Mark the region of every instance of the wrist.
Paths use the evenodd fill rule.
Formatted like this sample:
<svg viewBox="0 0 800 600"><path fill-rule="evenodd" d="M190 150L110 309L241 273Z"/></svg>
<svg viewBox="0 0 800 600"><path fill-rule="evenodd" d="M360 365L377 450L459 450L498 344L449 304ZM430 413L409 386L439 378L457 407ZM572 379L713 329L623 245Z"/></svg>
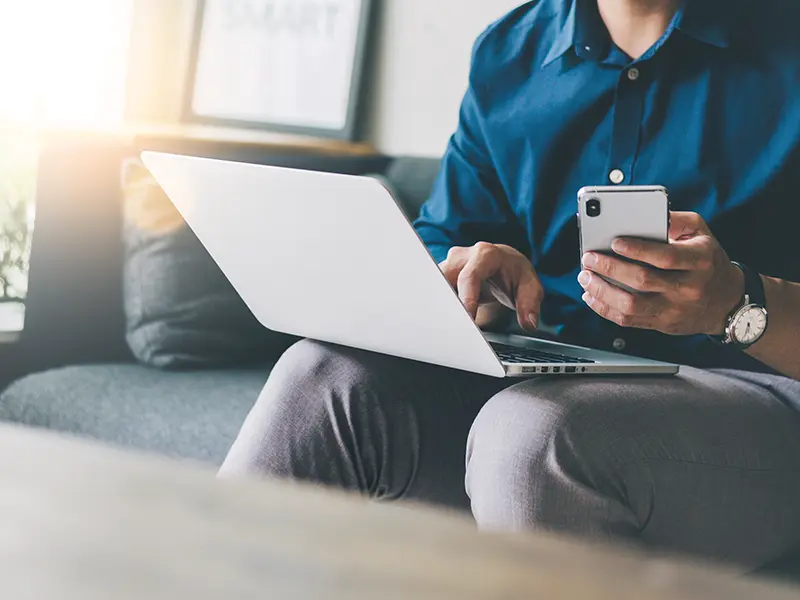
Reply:
<svg viewBox="0 0 800 600"><path fill-rule="evenodd" d="M728 284L724 286L724 292L720 300L718 315L714 321L713 330L708 334L714 336L724 336L730 318L737 309L741 307L746 291L745 275L742 269L734 263L730 263L730 267L729 274L726 278Z"/></svg>

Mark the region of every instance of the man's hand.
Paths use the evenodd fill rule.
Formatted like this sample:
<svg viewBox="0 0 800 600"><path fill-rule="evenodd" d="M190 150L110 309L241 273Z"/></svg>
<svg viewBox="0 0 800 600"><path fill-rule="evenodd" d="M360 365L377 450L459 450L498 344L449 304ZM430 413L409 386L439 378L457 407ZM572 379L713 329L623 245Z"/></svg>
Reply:
<svg viewBox="0 0 800 600"><path fill-rule="evenodd" d="M670 244L630 239L617 239L612 246L615 253L624 259L592 253L584 255L579 282L586 291L582 299L599 315L622 326L656 330L671 335L722 334L729 315L743 298L744 278L741 270L732 263L701 217L697 213L673 212L671 216ZM630 293L606 282L598 274L611 279L637 291ZM642 265L629 262L638 261Z"/></svg>
<svg viewBox="0 0 800 600"><path fill-rule="evenodd" d="M450 250L446 260L439 265L446 278L458 293L460 299L473 319L477 319L479 308L497 309L499 304L495 298L485 292L485 283L490 280L506 294L514 302L520 326L531 331L536 329L538 324L541 304L544 294L542 286L529 260L518 251L508 246L481 242L471 247L455 247Z"/></svg>

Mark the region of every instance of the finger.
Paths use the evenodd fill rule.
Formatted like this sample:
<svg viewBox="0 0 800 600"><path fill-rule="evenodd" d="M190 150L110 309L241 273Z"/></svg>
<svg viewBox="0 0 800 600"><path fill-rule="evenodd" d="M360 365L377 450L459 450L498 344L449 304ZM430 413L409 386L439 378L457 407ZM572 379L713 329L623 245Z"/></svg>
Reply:
<svg viewBox="0 0 800 600"><path fill-rule="evenodd" d="M645 265L637 264L611 256L589 253L583 257L583 268L611 279L637 291L646 292L665 292L676 288L675 280L678 274L657 269Z"/></svg>
<svg viewBox="0 0 800 600"><path fill-rule="evenodd" d="M693 270L701 256L701 249L694 244L677 242L669 244L644 240L628 238L619 238L612 243L612 248L616 254L625 258L647 264L662 270L671 271L684 271Z"/></svg>
<svg viewBox="0 0 800 600"><path fill-rule="evenodd" d="M500 266L500 254L495 250L478 246L473 251L470 258L458 276L457 283L458 295L466 309L472 318L476 318L484 282L496 273Z"/></svg>
<svg viewBox="0 0 800 600"><path fill-rule="evenodd" d="M661 305L658 294L649 296L631 293L605 281L599 276L588 271L583 271L578 278L580 284L591 297L602 302L622 314L633 317L654 317L659 314Z"/></svg>
<svg viewBox="0 0 800 600"><path fill-rule="evenodd" d="M457 282L461 269L453 266L449 261L446 260L439 264L439 268L452 288L457 290Z"/></svg>
<svg viewBox="0 0 800 600"><path fill-rule="evenodd" d="M702 217L698 214L694 212L670 212L670 219L669 238L672 240L680 240L689 237L710 233L710 229Z"/></svg>
<svg viewBox="0 0 800 600"><path fill-rule="evenodd" d="M541 311L541 305L544 298L544 289L536 273L532 269L521 275L516 289L515 300L518 321L521 327L528 330L533 331L537 329L539 324Z"/></svg>
<svg viewBox="0 0 800 600"><path fill-rule="evenodd" d="M515 301L509 296L501 286L496 283L493 279L489 278L483 284L481 302L495 302L515 312L516 308Z"/></svg>
<svg viewBox="0 0 800 600"><path fill-rule="evenodd" d="M624 314L600 300L593 297L587 292L582 297L583 301L597 314L603 318L623 327L630 327L642 329L655 329L655 323L654 319L646 317L638 317Z"/></svg>
<svg viewBox="0 0 800 600"><path fill-rule="evenodd" d="M457 283L458 277L461 271L466 264L469 258L469 249L461 247L452 247L448 252L447 258L438 265L451 287L457 290Z"/></svg>

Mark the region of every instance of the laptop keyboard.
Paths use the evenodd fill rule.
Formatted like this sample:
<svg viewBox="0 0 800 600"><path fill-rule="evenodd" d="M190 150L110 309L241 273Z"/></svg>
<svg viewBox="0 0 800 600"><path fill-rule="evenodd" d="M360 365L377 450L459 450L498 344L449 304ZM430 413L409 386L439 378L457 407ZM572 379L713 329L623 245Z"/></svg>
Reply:
<svg viewBox="0 0 800 600"><path fill-rule="evenodd" d="M533 364L592 364L597 361L569 356L537 350L495 343L491 345L503 363L522 364L526 363Z"/></svg>

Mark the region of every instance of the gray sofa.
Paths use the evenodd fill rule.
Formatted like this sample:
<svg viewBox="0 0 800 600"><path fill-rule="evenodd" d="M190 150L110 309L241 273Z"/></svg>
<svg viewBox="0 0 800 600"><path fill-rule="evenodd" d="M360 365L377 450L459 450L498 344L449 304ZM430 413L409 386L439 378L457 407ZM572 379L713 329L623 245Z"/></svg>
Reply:
<svg viewBox="0 0 800 600"><path fill-rule="evenodd" d="M123 251L120 164L144 148L109 137L90 138L49 140L41 152L37 198L37 218L33 244L25 329L18 344L0 346L0 391L0 420L87 437L111 444L214 465L219 465L268 377L274 362L216 370L166 371L137 365L126 343L122 290ZM426 198L438 169L438 160L380 156L338 156L202 142L153 142L145 148L260 163L356 174L383 174L398 196L408 215L412 218ZM760 574L800 581L800 552L766 567Z"/></svg>
<svg viewBox="0 0 800 600"><path fill-rule="evenodd" d="M0 384L10 383L0 397L0 416L2 420L84 436L112 444L219 465L268 377L273 362L215 370L163 371L136 364L126 344L122 294L122 214L120 168L124 158L137 155L142 148L110 138L52 139L42 151L39 170L36 225L33 244L25 329L18 345L0 348ZM356 174L382 174L398 194L411 217L427 195L438 168L438 160L381 156L348 156L201 142L151 141L146 148L260 163Z"/></svg>

